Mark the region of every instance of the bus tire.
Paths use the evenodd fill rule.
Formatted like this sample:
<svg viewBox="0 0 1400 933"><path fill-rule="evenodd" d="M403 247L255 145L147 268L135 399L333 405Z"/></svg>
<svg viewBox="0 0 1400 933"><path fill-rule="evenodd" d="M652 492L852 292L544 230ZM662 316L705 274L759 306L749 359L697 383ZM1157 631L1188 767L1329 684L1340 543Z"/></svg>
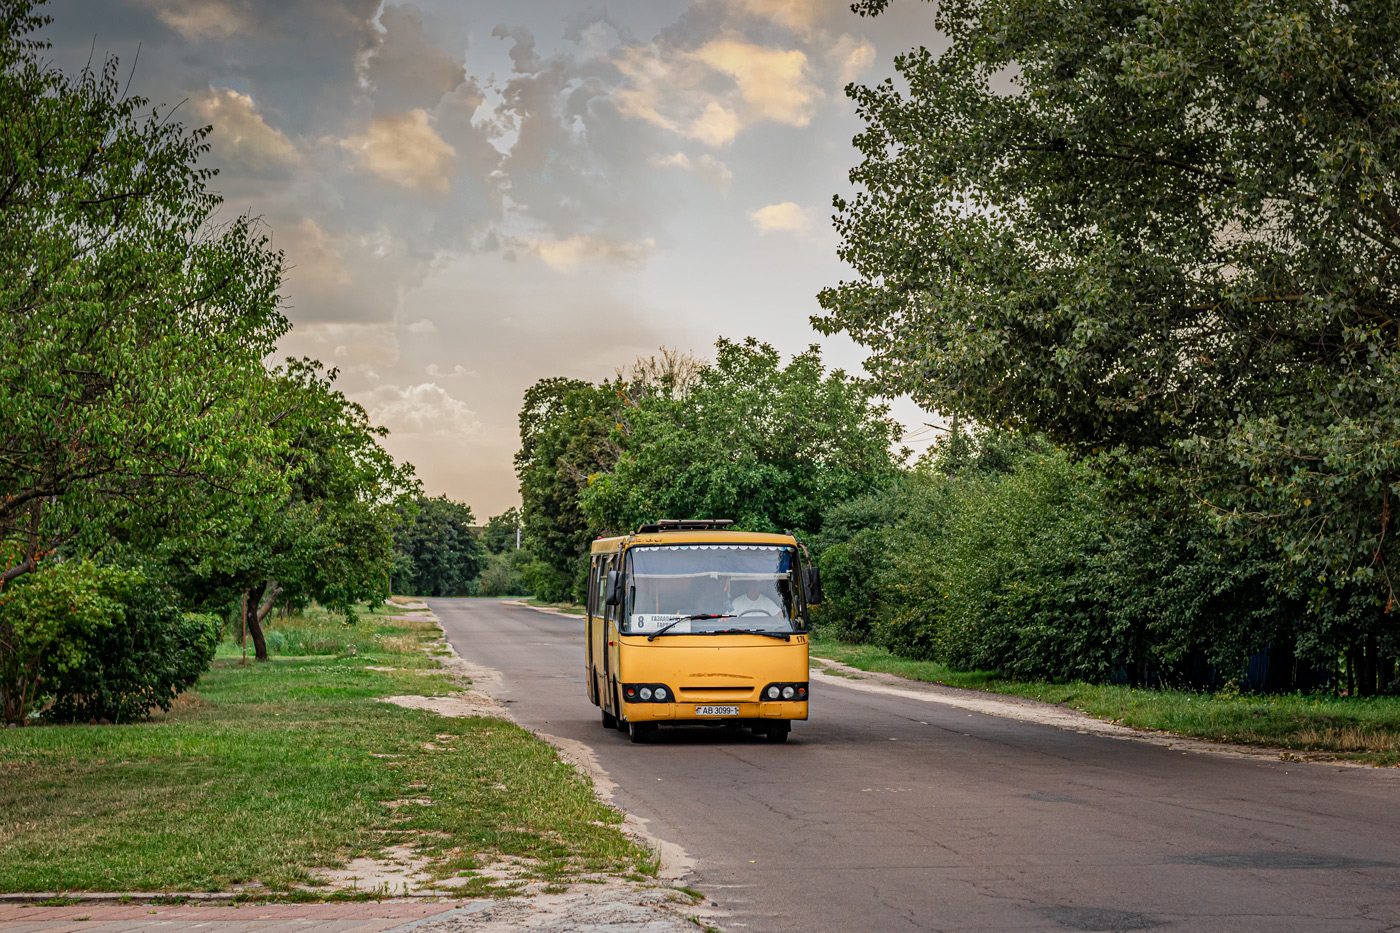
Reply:
<svg viewBox="0 0 1400 933"><path fill-rule="evenodd" d="M617 726L617 717L603 708L602 713L602 724L604 728L611 729L615 729Z"/></svg>
<svg viewBox="0 0 1400 933"><path fill-rule="evenodd" d="M777 744L784 743L788 740L791 728L790 722L785 720L768 723L766 730L766 737L768 742Z"/></svg>
<svg viewBox="0 0 1400 933"><path fill-rule="evenodd" d="M654 736L656 731L656 727L653 723L639 722L628 722L628 730L630 741L634 744L644 744L650 742Z"/></svg>

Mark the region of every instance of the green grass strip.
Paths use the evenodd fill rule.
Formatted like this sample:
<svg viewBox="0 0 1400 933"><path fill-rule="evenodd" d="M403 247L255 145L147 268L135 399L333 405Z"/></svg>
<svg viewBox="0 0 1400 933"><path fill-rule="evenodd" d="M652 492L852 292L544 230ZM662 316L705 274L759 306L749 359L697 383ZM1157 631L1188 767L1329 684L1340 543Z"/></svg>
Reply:
<svg viewBox="0 0 1400 933"><path fill-rule="evenodd" d="M456 688L423 650L439 631L427 621L393 620L382 610L349 627L329 615L315 613L273 623L284 644L334 643L338 654L277 657L266 663L239 663L239 645L224 644L212 670L167 714L134 726L40 726L0 731L0 891L220 891L256 881L276 891L313 883L315 870L406 841L437 858L437 877L462 874L511 858L527 878L555 881L587 873L644 875L655 871L652 857L620 833L621 814L597 801L586 779L528 732L499 719L445 717L375 701L395 694L442 695ZM467 893L500 893L501 886L482 877Z"/></svg>
<svg viewBox="0 0 1400 933"><path fill-rule="evenodd" d="M1326 695L1254 695L1222 692L1212 693L1071 682L1062 684L1004 679L986 671L959 672L938 663L898 657L878 646L850 644L818 637L811 642L812 656L838 661L861 670L888 673L909 679L1024 697L1073 708L1094 717L1139 728L1166 731L1207 740L1319 753L1390 767L1400 762L1400 697L1355 698Z"/></svg>

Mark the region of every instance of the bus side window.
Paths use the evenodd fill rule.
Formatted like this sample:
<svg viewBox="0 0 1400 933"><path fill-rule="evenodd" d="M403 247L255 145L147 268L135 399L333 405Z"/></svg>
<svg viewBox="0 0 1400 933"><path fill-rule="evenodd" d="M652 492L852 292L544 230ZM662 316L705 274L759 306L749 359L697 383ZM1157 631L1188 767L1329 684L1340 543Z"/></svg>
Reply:
<svg viewBox="0 0 1400 933"><path fill-rule="evenodd" d="M617 569L617 562L615 558L610 560L604 565L600 574L600 589L604 591L604 596L600 597L606 601L606 589L608 572L613 569ZM607 618L616 622L620 625L620 621L623 617L621 604L606 607Z"/></svg>
<svg viewBox="0 0 1400 933"><path fill-rule="evenodd" d="M598 616L602 614L603 596L602 590L606 575L606 558L599 557L594 559L589 581L588 600L588 612L590 616Z"/></svg>

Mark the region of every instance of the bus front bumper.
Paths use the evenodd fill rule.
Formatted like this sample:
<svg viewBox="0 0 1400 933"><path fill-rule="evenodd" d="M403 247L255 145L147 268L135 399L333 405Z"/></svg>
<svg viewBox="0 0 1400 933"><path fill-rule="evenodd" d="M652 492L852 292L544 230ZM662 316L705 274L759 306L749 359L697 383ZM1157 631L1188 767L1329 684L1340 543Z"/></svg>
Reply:
<svg viewBox="0 0 1400 933"><path fill-rule="evenodd" d="M765 719L806 720L808 716L808 702L779 701L775 702L760 702L746 701L729 703L723 702L704 703L688 702L664 703L645 702L624 704L625 717L628 721L644 722L718 723L751 721Z"/></svg>

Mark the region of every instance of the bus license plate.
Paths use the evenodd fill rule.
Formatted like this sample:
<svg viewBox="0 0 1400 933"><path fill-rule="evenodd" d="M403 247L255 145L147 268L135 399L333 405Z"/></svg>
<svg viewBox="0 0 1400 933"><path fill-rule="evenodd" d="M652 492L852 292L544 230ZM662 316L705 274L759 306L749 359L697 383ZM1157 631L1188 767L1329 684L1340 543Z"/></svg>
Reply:
<svg viewBox="0 0 1400 933"><path fill-rule="evenodd" d="M698 716L735 716L739 715L739 706L704 705L695 707L695 714Z"/></svg>

